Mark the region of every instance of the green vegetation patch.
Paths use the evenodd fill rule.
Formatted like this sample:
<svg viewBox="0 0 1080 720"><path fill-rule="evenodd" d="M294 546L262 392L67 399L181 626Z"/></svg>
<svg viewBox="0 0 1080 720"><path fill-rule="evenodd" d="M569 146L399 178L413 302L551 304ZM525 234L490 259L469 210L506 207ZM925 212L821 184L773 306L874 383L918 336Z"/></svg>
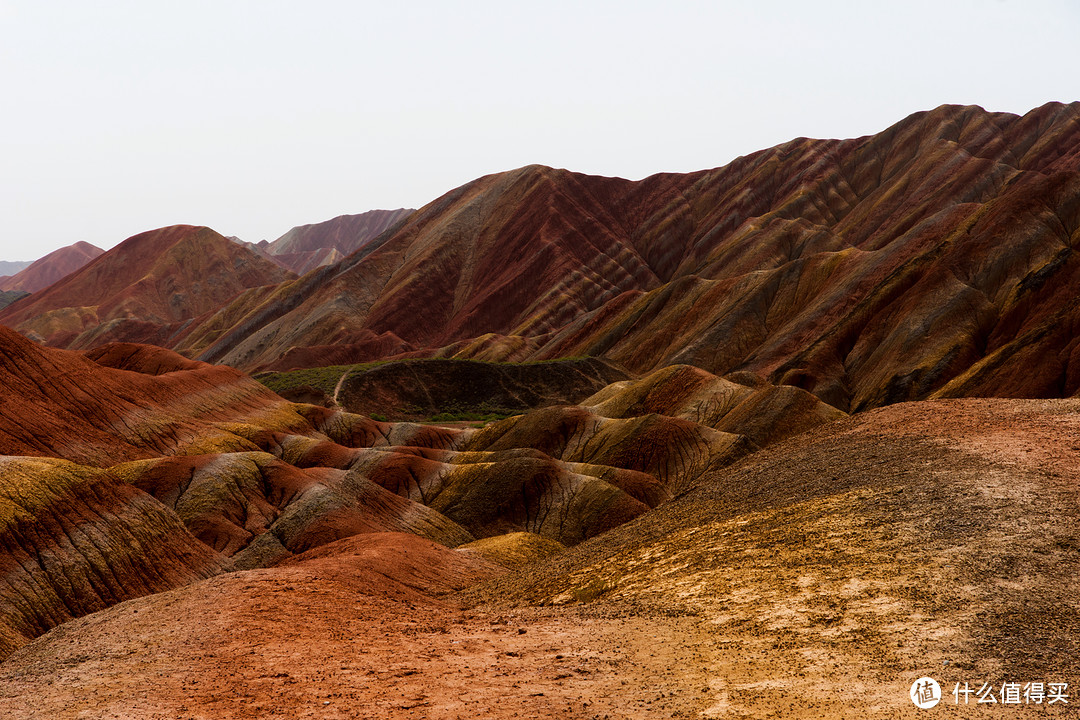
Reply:
<svg viewBox="0 0 1080 720"><path fill-rule="evenodd" d="M627 378L626 372L603 360L592 358L569 358L523 362L492 362L461 358L409 358L293 370L264 372L253 377L272 391L297 402L331 405L330 398L343 409L379 420L440 423L455 422L487 423L518 415L538 407L573 403L591 395L610 382Z"/></svg>
<svg viewBox="0 0 1080 720"><path fill-rule="evenodd" d="M307 386L320 390L329 396L333 395L339 381L344 374L354 370L366 370L385 363L387 361L377 361L369 363L308 368L286 371L270 371L257 374L253 378L274 392L279 394L302 387Z"/></svg>

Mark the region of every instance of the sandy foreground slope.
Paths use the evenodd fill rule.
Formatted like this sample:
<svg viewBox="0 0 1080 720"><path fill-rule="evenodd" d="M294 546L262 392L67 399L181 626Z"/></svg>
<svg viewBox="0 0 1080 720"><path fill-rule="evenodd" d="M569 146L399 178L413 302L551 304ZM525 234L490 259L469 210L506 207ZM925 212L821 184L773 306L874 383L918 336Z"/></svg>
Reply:
<svg viewBox="0 0 1080 720"><path fill-rule="evenodd" d="M140 598L65 624L17 651L0 666L0 708L11 718L285 718L729 717L733 718L1076 717L1080 701L1080 402L1076 401L962 400L897 405L836 422L772 446L710 476L695 490L643 516L529 568L501 575L491 563L410 535L387 534L347 538L276 567L224 575L161 594ZM1069 704L953 705L954 683L972 685L1069 682ZM907 699L911 682L925 674L937 678L946 694L941 706L920 711Z"/></svg>

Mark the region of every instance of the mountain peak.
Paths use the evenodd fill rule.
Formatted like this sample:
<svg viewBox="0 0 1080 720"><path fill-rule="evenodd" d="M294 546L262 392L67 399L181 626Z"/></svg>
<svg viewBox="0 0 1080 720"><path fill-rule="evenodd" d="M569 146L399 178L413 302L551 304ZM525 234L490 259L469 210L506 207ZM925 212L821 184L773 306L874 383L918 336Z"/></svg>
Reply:
<svg viewBox="0 0 1080 720"><path fill-rule="evenodd" d="M232 242L206 226L174 225L134 235L88 264L0 316L0 321L34 334L54 345L88 347L111 341L155 341L165 344L162 328L214 311L245 289L279 283L294 276L245 247Z"/></svg>

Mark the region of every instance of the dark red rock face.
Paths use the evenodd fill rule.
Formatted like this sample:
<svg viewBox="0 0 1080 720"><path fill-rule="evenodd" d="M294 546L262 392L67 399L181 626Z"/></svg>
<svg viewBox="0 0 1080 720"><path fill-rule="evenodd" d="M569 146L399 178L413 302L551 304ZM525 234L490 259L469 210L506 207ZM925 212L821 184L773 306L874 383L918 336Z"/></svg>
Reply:
<svg viewBox="0 0 1080 720"><path fill-rule="evenodd" d="M394 337L415 356L450 347L461 356L494 350L479 339L494 336L515 359L602 354L639 373L674 363L688 363L720 375L741 371L806 389L844 410L942 394L1072 395L1080 386L1071 331L1074 311L1068 298L1080 268L1072 250L1080 224L1080 104L1048 104L1022 117L951 105L913 115L878 135L842 141L800 139L735 160L724 168L682 175L664 173L635 182L533 166L478 179L418 210L397 231L324 272L269 299L242 327L221 334L203 357L251 369L319 361L296 348L361 344L369 360L372 336ZM1039 373L1017 372L1035 356L1048 358Z"/></svg>

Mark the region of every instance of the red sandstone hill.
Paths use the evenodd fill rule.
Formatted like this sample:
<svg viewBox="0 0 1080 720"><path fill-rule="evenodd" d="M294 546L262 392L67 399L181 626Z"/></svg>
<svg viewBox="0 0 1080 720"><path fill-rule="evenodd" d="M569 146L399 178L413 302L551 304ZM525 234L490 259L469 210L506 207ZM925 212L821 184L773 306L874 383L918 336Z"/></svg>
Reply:
<svg viewBox="0 0 1080 720"><path fill-rule="evenodd" d="M1074 343L1080 310L1071 300L1080 264L1072 250L1080 224L1080 104L1052 103L1021 116L950 105L913 115L877 135L849 140L800 139L738 159L722 168L683 175L663 174L632 182L534 166L477 179L412 214L396 231L244 313L244 321L221 333L201 357L250 369L276 366L286 353L306 357L298 348L370 344L371 337L393 337L413 355L527 359L600 354L638 373L679 362L721 375L743 370L772 381L802 387L842 409L869 407L936 394L1063 396L1080 390L1080 356Z"/></svg>
<svg viewBox="0 0 1080 720"><path fill-rule="evenodd" d="M319 266L333 264L357 250L412 213L412 209L375 210L353 215L342 215L327 221L295 227L264 248L267 256L288 269L301 275Z"/></svg>
<svg viewBox="0 0 1080 720"><path fill-rule="evenodd" d="M209 228L179 225L143 233L124 241L85 266L27 300L0 312L0 322L55 346L83 348L118 340L171 345L170 339L190 320L215 311L247 289L278 284L295 276L244 247L229 241Z"/></svg>
<svg viewBox="0 0 1080 720"><path fill-rule="evenodd" d="M329 542L268 567L217 575L75 619L24 645L0 663L0 705L11 718L95 716L252 718L275 714L335 718L447 717L512 718L788 717L803 720L926 717L908 698L912 681L927 674L940 680L946 705L953 683L1000 684L1016 677L1068 683L1080 669L1080 575L1077 570L1080 451L1075 442L1080 406L1076 400L975 399L904 403L819 427L708 474L692 491L624 525L546 558L517 560L507 574L490 564L492 543L507 543L520 532L449 549L426 539L398 533L367 533ZM212 497L226 497L235 537L242 522L257 526L294 487L278 461L234 453L225 464L201 464L202 458L170 458L144 471L137 484L177 513L210 540ZM39 544L43 551L0 566L0 627L26 621L20 610L65 607L36 603L50 572L62 589L67 558L50 555L62 542ZM94 520L69 525L76 548L95 558L91 540L115 559L120 542L103 543L104 520L131 522L141 515L112 506ZM83 564L68 583L104 593L114 578L88 576ZM655 403L655 389L628 386L618 405ZM160 537L121 537L172 564ZM191 470L178 485L160 482L162 465L176 461ZM1072 718L1071 704L1043 702L1038 713ZM60 506L47 520L69 518L70 506ZM232 490L211 494L232 474Z"/></svg>
<svg viewBox="0 0 1080 720"><path fill-rule="evenodd" d="M94 466L170 453L191 442L214 422L237 421L253 415L262 417L286 405L279 397L232 368L190 361L166 350L145 346L121 345L102 348L88 355L42 347L6 327L0 327L0 455L54 457ZM294 417L291 424L303 424L302 418Z"/></svg>
<svg viewBox="0 0 1080 720"><path fill-rule="evenodd" d="M72 245L61 248L48 254L11 276L0 279L0 291L18 291L33 293L40 291L82 267L105 252L101 249L86 242L78 242Z"/></svg>
<svg viewBox="0 0 1080 720"><path fill-rule="evenodd" d="M167 590L228 569L265 567L345 538L371 533L407 532L451 548L469 544L474 554L499 558L537 557L586 540L644 514L695 484L702 474L727 465L775 439L843 416L801 391L769 394L687 369L609 385L591 399L597 407L557 406L526 413L478 430L381 421L335 409L287 402L234 368L206 364L158 347L115 342L83 353L44 347L0 326L0 629L0 658L55 625L139 595ZM750 407L769 408L775 416L737 420ZM689 374L696 380L688 393L673 387L673 378ZM698 406L710 407L709 413L692 415Z"/></svg>

